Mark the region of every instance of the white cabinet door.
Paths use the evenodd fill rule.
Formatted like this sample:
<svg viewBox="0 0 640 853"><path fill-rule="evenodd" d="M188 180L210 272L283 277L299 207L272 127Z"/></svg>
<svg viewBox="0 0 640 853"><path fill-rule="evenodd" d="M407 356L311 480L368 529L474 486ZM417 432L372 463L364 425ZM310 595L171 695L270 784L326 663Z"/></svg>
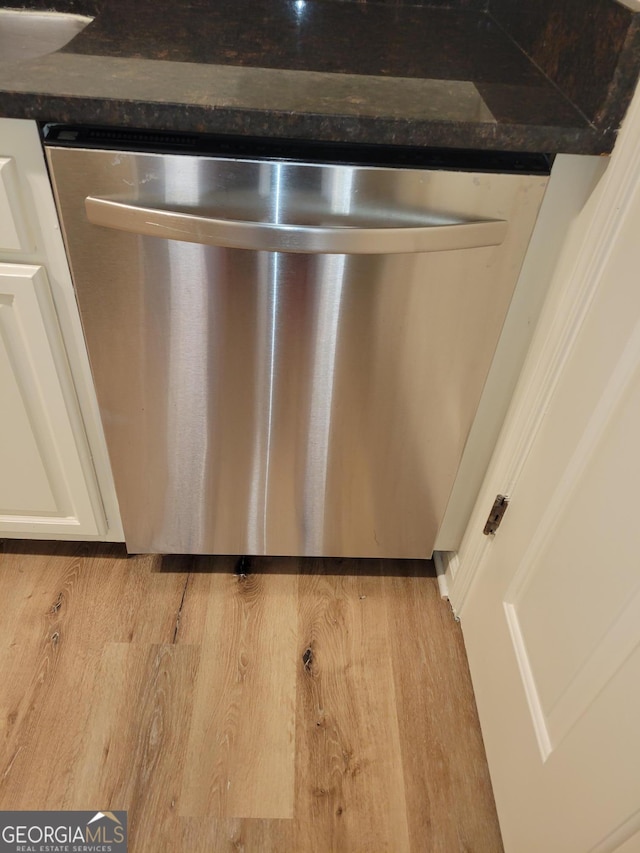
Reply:
<svg viewBox="0 0 640 853"><path fill-rule="evenodd" d="M21 293L32 287L49 336L42 339L51 351L57 374L53 385L39 376L47 397L39 409L30 397L23 398L24 377L10 366L5 334L0 340L0 358L4 359L0 395L0 535L31 538L124 540L116 495L81 324L37 124L27 120L0 118L0 263L25 264L46 269L46 286L40 288L44 273L24 282ZM48 421L40 417L55 397L54 388L59 386L66 408L66 415L75 437L75 446L68 429L64 434L60 417ZM6 324L22 315L21 303L5 292L3 317ZM39 335L27 323L14 327L34 345ZM19 426L15 399L28 399L30 409L21 404L25 430ZM43 440L49 428L46 423L54 424L55 450ZM86 473L82 475L68 460L73 456L79 457ZM11 429L13 447L8 447L5 439ZM64 477L55 473L62 462ZM12 288L5 276L0 282ZM6 410L13 411L10 425ZM12 497L5 503L7 489Z"/></svg>
<svg viewBox="0 0 640 853"><path fill-rule="evenodd" d="M481 517L475 520L459 553L459 567L452 584L452 597L461 619L504 839L507 853L631 853L640 848L640 423L640 92L598 193L588 226L545 311L494 466L492 489L485 497L485 516L495 491L507 491L512 502L493 541L482 536ZM475 558L478 565L469 591L461 597L460 577Z"/></svg>
<svg viewBox="0 0 640 853"><path fill-rule="evenodd" d="M41 266L0 264L0 536L75 534L93 536L105 533L105 523L88 449L85 443L78 408L45 272Z"/></svg>

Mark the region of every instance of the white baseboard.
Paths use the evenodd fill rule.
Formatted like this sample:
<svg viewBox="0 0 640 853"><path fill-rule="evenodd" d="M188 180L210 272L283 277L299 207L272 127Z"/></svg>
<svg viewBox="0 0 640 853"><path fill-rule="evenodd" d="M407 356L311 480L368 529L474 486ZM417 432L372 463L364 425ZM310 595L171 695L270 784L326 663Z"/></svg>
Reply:
<svg viewBox="0 0 640 853"><path fill-rule="evenodd" d="M449 591L449 583L455 576L458 566L458 557L456 552L452 551L434 551L433 556L441 597L450 600Z"/></svg>

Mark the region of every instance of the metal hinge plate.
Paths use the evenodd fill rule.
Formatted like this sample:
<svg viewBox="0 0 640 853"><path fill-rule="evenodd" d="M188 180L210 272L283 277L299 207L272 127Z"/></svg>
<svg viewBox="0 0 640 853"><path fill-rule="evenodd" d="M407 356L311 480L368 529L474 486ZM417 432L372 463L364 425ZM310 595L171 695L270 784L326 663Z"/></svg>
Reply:
<svg viewBox="0 0 640 853"><path fill-rule="evenodd" d="M507 497L502 495L497 495L496 499L490 512L483 531L484 535L490 535L495 533L500 525L506 511L509 502Z"/></svg>

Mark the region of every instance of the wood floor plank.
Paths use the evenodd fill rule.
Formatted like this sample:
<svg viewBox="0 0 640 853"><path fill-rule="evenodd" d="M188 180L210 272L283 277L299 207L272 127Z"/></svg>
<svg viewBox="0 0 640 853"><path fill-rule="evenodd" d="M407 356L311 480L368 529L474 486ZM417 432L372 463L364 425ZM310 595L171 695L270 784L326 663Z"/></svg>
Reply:
<svg viewBox="0 0 640 853"><path fill-rule="evenodd" d="M2 619L2 641L0 645L0 668L7 657L11 655L18 627L32 609L31 600L38 587L40 579L40 573L32 571L31 561L27 562L21 555L8 550L7 543L0 541L0 595Z"/></svg>
<svg viewBox="0 0 640 853"><path fill-rule="evenodd" d="M208 623L216 623L216 617L213 612L217 603L222 603L217 593L213 592L214 584L217 591L222 588L219 581L215 580L216 576L223 576L230 580L240 576L235 573L240 560L236 557L200 557L197 563L192 566L193 571L188 575L178 621L178 629L175 635L175 642L200 645L204 642Z"/></svg>
<svg viewBox="0 0 640 853"><path fill-rule="evenodd" d="M193 853L304 853L296 846L293 820L233 819L221 820L213 820L205 818L182 818L172 850Z"/></svg>
<svg viewBox="0 0 640 853"><path fill-rule="evenodd" d="M121 547L63 543L42 545L30 543L33 554L25 553L21 542L4 549L0 565L2 581L23 588L26 597L14 607L20 618L13 621L8 643L0 657L0 675L3 685L0 697L0 715L4 738L0 770L0 807L5 808L60 808L65 801L78 760L81 736L87 725L88 704L105 644L113 638L140 633L172 637L185 579L178 577L156 584L155 597L151 595L150 564L137 566L125 557ZM144 596L154 599L156 615L138 630L136 622L148 609L141 606L136 617L135 600ZM34 585L30 592L22 579L26 574Z"/></svg>
<svg viewBox="0 0 640 853"><path fill-rule="evenodd" d="M195 574L186 595L195 600L207 600L206 620L202 637L202 662L198 675L181 804L181 815L190 816L265 818L293 818L294 804L295 650L297 579L295 575L249 575ZM187 626L181 640L191 637ZM191 607L186 601L184 609L188 615Z"/></svg>
<svg viewBox="0 0 640 853"><path fill-rule="evenodd" d="M0 703L2 717L7 721L0 772L0 807L5 808L32 808L36 802L46 801L54 809L63 798L67 772L75 746L65 726L67 703L91 654L88 643L77 641L72 623L79 576L85 549L76 546L29 562L27 571L36 584L19 609L21 618L13 627L8 655L2 655L0 674L3 685ZM5 551L1 565L4 580L16 579L26 564L21 554L9 556ZM58 775L46 771L49 765L62 768Z"/></svg>
<svg viewBox="0 0 640 853"><path fill-rule="evenodd" d="M298 699L296 754L296 796L297 849L322 853L349 851L353 853L400 853L410 850L392 668L390 655L387 619L381 577L324 575L326 564L319 562L317 572L299 578L299 614Z"/></svg>
<svg viewBox="0 0 640 853"><path fill-rule="evenodd" d="M433 853L456 853L464 851L500 853L502 844L460 627L452 617L449 606L440 597L437 580L426 577L387 577L385 581L385 600L391 629L389 635L397 703L411 850Z"/></svg>
<svg viewBox="0 0 640 853"><path fill-rule="evenodd" d="M12 604L11 615L20 618L19 638L21 642L29 638L31 626L24 620L41 619L41 611L49 608L64 609L72 614L69 627L87 632L82 637L88 642L146 642L162 644L173 641L177 614L181 605L188 572L178 571L172 572L162 571L162 557L156 556L128 557L121 544L106 545L102 543L32 542L17 541L5 544L0 560L0 588L8 594L10 590L23 588L26 580L33 590L33 598L27 599L23 617L18 616L22 611ZM74 597L72 612L70 594Z"/></svg>
<svg viewBox="0 0 640 853"><path fill-rule="evenodd" d="M163 558L157 555L127 557L115 566L108 563L102 564L99 557L92 555L90 559L96 571L107 573L110 577L110 585L117 598L117 616L109 634L111 641L162 644L170 644L174 641L185 589L189 576L188 568L191 564L177 564L174 571L163 570Z"/></svg>
<svg viewBox="0 0 640 853"><path fill-rule="evenodd" d="M189 720L192 712L193 690L200 659L200 649L191 645L109 644L104 652L82 748L82 760L75 778L75 789L67 801L67 808L95 808L124 809L128 811L131 850L153 853L163 848L163 839L173 838L176 830L181 778L184 767Z"/></svg>

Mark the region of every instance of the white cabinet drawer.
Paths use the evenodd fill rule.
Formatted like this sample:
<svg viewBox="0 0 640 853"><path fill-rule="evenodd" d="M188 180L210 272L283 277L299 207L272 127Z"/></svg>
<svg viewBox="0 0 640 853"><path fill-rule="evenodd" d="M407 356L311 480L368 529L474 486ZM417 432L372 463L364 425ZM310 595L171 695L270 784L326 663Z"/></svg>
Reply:
<svg viewBox="0 0 640 853"><path fill-rule="evenodd" d="M26 252L33 248L29 233L27 229L20 189L16 164L13 158L0 156L0 252Z"/></svg>

